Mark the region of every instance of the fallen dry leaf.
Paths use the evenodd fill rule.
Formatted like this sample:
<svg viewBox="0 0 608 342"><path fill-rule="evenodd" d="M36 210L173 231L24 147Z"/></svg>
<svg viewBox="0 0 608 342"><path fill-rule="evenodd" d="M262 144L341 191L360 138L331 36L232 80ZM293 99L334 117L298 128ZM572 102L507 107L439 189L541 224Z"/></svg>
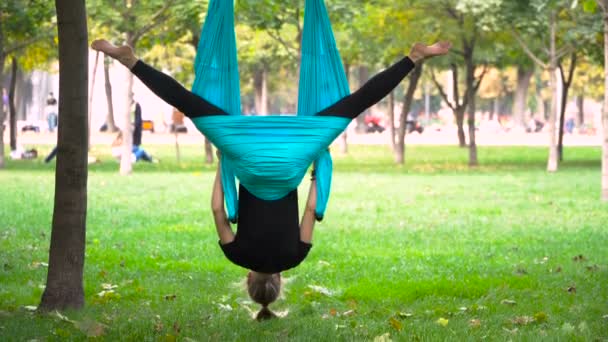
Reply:
<svg viewBox="0 0 608 342"><path fill-rule="evenodd" d="M580 254L578 255L573 257L572 260L575 262L581 262L587 260L582 254Z"/></svg>
<svg viewBox="0 0 608 342"><path fill-rule="evenodd" d="M524 326L534 322L534 318L529 316L518 316L513 319L509 320L512 321L510 322L516 325Z"/></svg>
<svg viewBox="0 0 608 342"><path fill-rule="evenodd" d="M405 312L400 312L396 315L400 318L408 318L413 316L413 313Z"/></svg>
<svg viewBox="0 0 608 342"><path fill-rule="evenodd" d="M395 330L400 331L401 331L402 327L402 323L400 321L393 317L392 316L389 320L389 323Z"/></svg>
<svg viewBox="0 0 608 342"><path fill-rule="evenodd" d="M512 306L517 304L515 300L507 299L503 299L501 302L501 304L506 305L510 305Z"/></svg>
<svg viewBox="0 0 608 342"><path fill-rule="evenodd" d="M599 266L594 264L595 265L589 266L587 266L586 269L591 272L595 272L595 271L599 270Z"/></svg>
<svg viewBox="0 0 608 342"><path fill-rule="evenodd" d="M332 316L336 316L337 314L337 310L333 308L331 308L329 312L330 315Z"/></svg>
<svg viewBox="0 0 608 342"><path fill-rule="evenodd" d="M547 322L548 318L548 316L546 313L542 312L539 312L534 315L534 321L537 323L542 323Z"/></svg>
<svg viewBox="0 0 608 342"><path fill-rule="evenodd" d="M349 316L354 314L355 312L355 310L351 309L352 310L348 310L342 313L341 315L344 316Z"/></svg>
<svg viewBox="0 0 608 342"><path fill-rule="evenodd" d="M373 341L376 342L392 342L392 340L390 337L390 333L386 333L382 335L380 335L375 337Z"/></svg>
<svg viewBox="0 0 608 342"><path fill-rule="evenodd" d="M469 326L472 328L477 328L481 327L481 321L478 319L471 319L469 322Z"/></svg>
<svg viewBox="0 0 608 342"><path fill-rule="evenodd" d="M438 324L444 327L448 326L449 320L444 318L440 318L435 322Z"/></svg>

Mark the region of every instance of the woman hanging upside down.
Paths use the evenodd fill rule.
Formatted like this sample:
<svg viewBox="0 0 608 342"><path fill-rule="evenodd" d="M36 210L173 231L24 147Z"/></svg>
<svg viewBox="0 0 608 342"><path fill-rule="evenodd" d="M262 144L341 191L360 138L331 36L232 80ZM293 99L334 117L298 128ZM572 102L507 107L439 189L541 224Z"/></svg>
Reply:
<svg viewBox="0 0 608 342"><path fill-rule="evenodd" d="M236 234L232 229L224 208L224 194L218 165L212 196L212 208L220 246L227 258L234 263L250 270L247 279L248 292L252 299L264 307L257 316L258 320L274 317L267 306L278 298L281 286L280 272L296 267L307 255L310 249L315 221L316 189L314 170L305 211L299 223L297 188L281 199L270 201L258 198L242 185L239 186L238 220ZM136 57L128 45L117 47L104 40L97 40L92 43L92 48L114 58L125 66L159 97L182 112L191 119L202 116L221 115L229 114L199 96L187 90L172 78L152 68ZM415 66L415 63L427 58L447 54L452 45L447 42L441 42L428 46L418 43L413 46L409 55L371 79L357 91L315 114L318 116L339 116L344 118L353 119L390 93Z"/></svg>

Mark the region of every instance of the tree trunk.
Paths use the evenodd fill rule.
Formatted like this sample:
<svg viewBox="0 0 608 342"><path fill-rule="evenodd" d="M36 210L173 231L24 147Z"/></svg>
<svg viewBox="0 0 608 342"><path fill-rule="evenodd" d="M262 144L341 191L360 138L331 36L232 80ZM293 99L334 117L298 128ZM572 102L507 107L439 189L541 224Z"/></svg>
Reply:
<svg viewBox="0 0 608 342"><path fill-rule="evenodd" d="M213 151L212 145L210 141L205 136L205 161L207 164L211 164L214 162Z"/></svg>
<svg viewBox="0 0 608 342"><path fill-rule="evenodd" d="M571 62L568 75L564 75L563 68L560 62L559 67L561 77L562 88L559 117L558 149L558 157L560 162L563 161L563 138L565 126L565 115L567 104L569 90L572 83L573 76L575 71L576 67L577 58L576 53L572 53Z"/></svg>
<svg viewBox="0 0 608 342"><path fill-rule="evenodd" d="M126 107L123 115L124 121L124 127L122 128L123 142L123 148L120 165L120 175L129 175L132 171L132 155L133 143L132 139L133 129L131 121L131 104L134 103L133 96L133 85L134 81L133 74L129 71L127 72L126 97ZM136 43L134 40L134 32L127 32L126 42L133 48L134 52Z"/></svg>
<svg viewBox="0 0 608 342"><path fill-rule="evenodd" d="M367 109L356 118L356 130L358 133L362 133L366 131L365 117L369 114L370 110L368 109ZM366 83L369 79L369 68L366 66L360 66L358 75L359 87L360 87Z"/></svg>
<svg viewBox="0 0 608 342"><path fill-rule="evenodd" d="M478 166L477 149L475 135L475 123L476 101L475 73L476 67L471 57L467 62L466 88L466 95L468 98L468 115L467 122L469 137L469 166L472 167Z"/></svg>
<svg viewBox="0 0 608 342"><path fill-rule="evenodd" d="M121 175L128 175L132 172L132 168L133 160L132 162L133 138L133 129L131 119L131 105L133 102L132 94L133 82L133 74L128 71L127 78L127 86L126 107L124 115L124 126L122 129L123 142L121 159L119 171Z"/></svg>
<svg viewBox="0 0 608 342"><path fill-rule="evenodd" d="M556 13L554 10L550 16L551 41L550 54L550 62L549 69L550 77L551 105L549 116L549 123L548 121L550 138L549 145L549 155L547 165L547 172L556 172L558 169L558 155L556 133L556 120L558 107L557 104L557 76L556 74L557 70L556 47Z"/></svg>
<svg viewBox="0 0 608 342"><path fill-rule="evenodd" d="M397 145L395 149L395 160L398 165L403 165L405 160L405 138L407 131L406 127L407 123L407 117L412 105L414 94L421 76L423 68L423 64L420 62L412 72L406 93L403 100L403 106L400 118L398 131L397 134Z"/></svg>
<svg viewBox="0 0 608 342"><path fill-rule="evenodd" d="M342 154L348 154L348 143L347 139L348 139L347 129L345 129L340 138L341 138L340 150ZM345 62L344 63L345 74L346 76L347 82L350 88L350 64Z"/></svg>
<svg viewBox="0 0 608 342"><path fill-rule="evenodd" d="M59 46L59 63L60 75L58 143L58 151L56 167L54 207L47 279L46 286L38 308L43 311L71 309L84 307L83 275L85 248L87 197L87 144L88 128L87 117L88 53L87 20L84 0L56 0Z"/></svg>
<svg viewBox="0 0 608 342"><path fill-rule="evenodd" d="M602 118L603 128L602 159L602 197L603 201L608 201L608 0L602 0L603 4L604 20L604 37L605 77L605 93Z"/></svg>
<svg viewBox="0 0 608 342"><path fill-rule="evenodd" d="M430 110L430 84L427 79L427 82L425 83L424 92L424 100L425 120L425 125L429 126L431 121Z"/></svg>
<svg viewBox="0 0 608 342"><path fill-rule="evenodd" d="M256 70L254 74L254 82L255 96L254 96L256 115L268 115L267 77L267 69L263 64L260 69Z"/></svg>
<svg viewBox="0 0 608 342"><path fill-rule="evenodd" d="M388 125L390 144L392 151L395 152L395 132L394 117L394 113L395 95L393 90L389 94L388 116L389 120Z"/></svg>
<svg viewBox="0 0 608 342"><path fill-rule="evenodd" d="M6 117L6 113L3 102L0 105L0 169L4 169L5 165L5 160L4 131L5 127L4 124ZM0 26L0 84L3 84L4 78L4 69L6 57L4 53L4 34L1 23ZM3 96L2 90L0 88L0 96Z"/></svg>
<svg viewBox="0 0 608 342"><path fill-rule="evenodd" d="M92 130L90 124L91 126L92 118L92 108L94 89L96 77L98 62L100 53L98 50L95 55L95 60L92 75L91 87L89 91L88 106L88 120L89 126L88 147L90 151L91 141L91 134Z"/></svg>
<svg viewBox="0 0 608 342"><path fill-rule="evenodd" d="M577 111L576 123L577 127L578 127L582 126L585 122L584 113L584 99L585 101L584 95L580 95L576 97Z"/></svg>
<svg viewBox="0 0 608 342"><path fill-rule="evenodd" d="M459 143L459 146L463 148L467 147L466 138L464 130L464 117L466 109L465 107L461 107L456 110L454 114L455 114L457 126L457 131Z"/></svg>
<svg viewBox="0 0 608 342"><path fill-rule="evenodd" d="M526 127L526 120L525 115L527 104L527 96L531 78L534 73L534 69L526 69L520 66L519 66L517 70L517 86L515 94L514 103L514 116L515 125L522 127Z"/></svg>
<svg viewBox="0 0 608 342"><path fill-rule="evenodd" d="M10 147L11 151L16 150L17 146L16 129L17 131L16 123L17 119L16 118L17 115L15 105L15 93L17 73L17 61L15 57L11 57L11 79L9 87L9 121L10 143Z"/></svg>
<svg viewBox="0 0 608 342"><path fill-rule="evenodd" d="M105 90L107 106L107 110L106 123L108 131L114 133L118 131L118 129L116 126L114 118L113 100L112 91L112 87L109 72L109 66L112 60L105 56L104 57L104 68L105 86Z"/></svg>

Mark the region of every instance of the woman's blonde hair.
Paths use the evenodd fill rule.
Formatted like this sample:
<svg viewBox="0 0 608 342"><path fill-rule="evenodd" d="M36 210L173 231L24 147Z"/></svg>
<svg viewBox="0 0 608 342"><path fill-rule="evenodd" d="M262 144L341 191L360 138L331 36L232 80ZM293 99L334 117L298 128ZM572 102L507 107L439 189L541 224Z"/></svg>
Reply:
<svg viewBox="0 0 608 342"><path fill-rule="evenodd" d="M280 273L268 274L256 273L255 277L251 271L247 278L247 291L252 300L261 305L262 305L262 309L257 313L256 320L260 321L274 318L277 316L267 307L279 297L281 286L281 278Z"/></svg>

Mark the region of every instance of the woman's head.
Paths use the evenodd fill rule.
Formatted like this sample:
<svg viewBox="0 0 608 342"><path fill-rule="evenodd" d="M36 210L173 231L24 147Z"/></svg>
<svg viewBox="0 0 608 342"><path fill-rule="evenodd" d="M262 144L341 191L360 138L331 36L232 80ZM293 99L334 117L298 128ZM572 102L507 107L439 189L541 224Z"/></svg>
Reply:
<svg viewBox="0 0 608 342"><path fill-rule="evenodd" d="M281 278L280 273L268 274L250 271L247 278L247 288L250 298L263 307L257 315L256 320L260 321L276 317L277 316L268 309L268 306L277 299L280 293L281 285Z"/></svg>

